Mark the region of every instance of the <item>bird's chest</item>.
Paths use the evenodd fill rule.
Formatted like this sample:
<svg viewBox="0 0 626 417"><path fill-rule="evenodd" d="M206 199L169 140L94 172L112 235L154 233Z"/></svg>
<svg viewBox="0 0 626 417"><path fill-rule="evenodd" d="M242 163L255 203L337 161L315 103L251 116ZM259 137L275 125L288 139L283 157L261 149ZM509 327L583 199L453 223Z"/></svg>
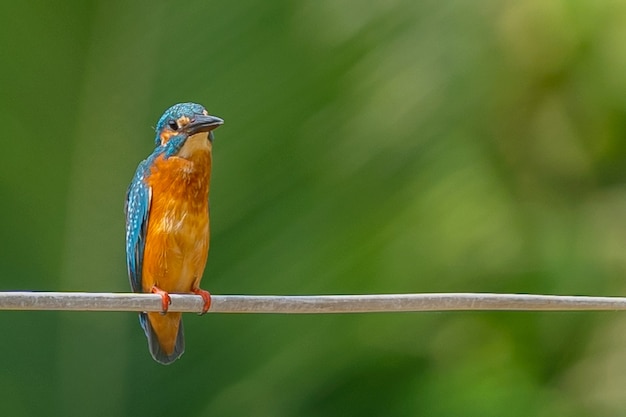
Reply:
<svg viewBox="0 0 626 417"><path fill-rule="evenodd" d="M192 160L176 157L158 160L148 182L152 190L152 200L149 219L149 230L155 239L167 239L169 250L187 252L193 250L204 240L208 239L209 217L208 199L210 176L210 154L205 157Z"/></svg>

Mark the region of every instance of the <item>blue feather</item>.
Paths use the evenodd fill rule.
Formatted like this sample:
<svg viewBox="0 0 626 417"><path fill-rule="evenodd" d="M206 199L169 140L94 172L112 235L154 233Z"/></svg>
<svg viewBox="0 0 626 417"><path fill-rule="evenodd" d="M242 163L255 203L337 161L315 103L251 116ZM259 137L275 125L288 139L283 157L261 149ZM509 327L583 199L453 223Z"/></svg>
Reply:
<svg viewBox="0 0 626 417"><path fill-rule="evenodd" d="M127 192L125 208L126 216L126 258L127 266L131 287L134 292L142 292L142 282L141 284L143 259L151 199L151 191L145 181L149 173L150 158L143 161L139 165Z"/></svg>

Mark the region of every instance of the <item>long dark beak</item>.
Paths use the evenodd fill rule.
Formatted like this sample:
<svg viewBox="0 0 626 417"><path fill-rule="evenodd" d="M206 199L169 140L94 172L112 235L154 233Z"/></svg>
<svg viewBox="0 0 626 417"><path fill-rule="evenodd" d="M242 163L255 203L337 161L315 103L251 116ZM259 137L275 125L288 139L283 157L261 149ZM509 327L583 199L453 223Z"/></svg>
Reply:
<svg viewBox="0 0 626 417"><path fill-rule="evenodd" d="M217 117L209 115L196 115L185 127L185 129L189 135L191 135L202 132L209 132L215 129L224 123L224 121Z"/></svg>

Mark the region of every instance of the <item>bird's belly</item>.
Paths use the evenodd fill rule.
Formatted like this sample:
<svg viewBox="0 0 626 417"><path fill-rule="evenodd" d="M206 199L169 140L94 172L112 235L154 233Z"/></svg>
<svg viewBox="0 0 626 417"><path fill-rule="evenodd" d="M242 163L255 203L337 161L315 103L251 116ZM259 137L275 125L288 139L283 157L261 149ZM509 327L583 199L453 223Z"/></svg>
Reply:
<svg viewBox="0 0 626 417"><path fill-rule="evenodd" d="M199 283L205 267L208 249L209 231L208 206L206 213L189 211L184 208L165 211L163 216L154 223L149 225L146 241L146 255L144 259L144 275L143 286L144 291L148 291L155 285L166 292L188 292Z"/></svg>

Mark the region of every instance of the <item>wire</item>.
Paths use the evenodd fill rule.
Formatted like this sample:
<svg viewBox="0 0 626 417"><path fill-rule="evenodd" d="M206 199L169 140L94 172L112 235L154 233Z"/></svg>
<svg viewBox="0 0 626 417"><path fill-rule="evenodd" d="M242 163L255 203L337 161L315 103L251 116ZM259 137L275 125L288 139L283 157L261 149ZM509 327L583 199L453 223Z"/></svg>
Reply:
<svg viewBox="0 0 626 417"><path fill-rule="evenodd" d="M414 294L336 295L295 296L213 295L209 313L269 313L292 314L363 313L437 311L486 311L495 310L518 311L581 311L626 310L626 297L604 297L516 294L470 293L421 293ZM0 310L55 310L78 311L161 311L161 296L153 294L116 293L53 292L0 292ZM170 312L198 312L202 311L203 301L199 295L171 294Z"/></svg>

